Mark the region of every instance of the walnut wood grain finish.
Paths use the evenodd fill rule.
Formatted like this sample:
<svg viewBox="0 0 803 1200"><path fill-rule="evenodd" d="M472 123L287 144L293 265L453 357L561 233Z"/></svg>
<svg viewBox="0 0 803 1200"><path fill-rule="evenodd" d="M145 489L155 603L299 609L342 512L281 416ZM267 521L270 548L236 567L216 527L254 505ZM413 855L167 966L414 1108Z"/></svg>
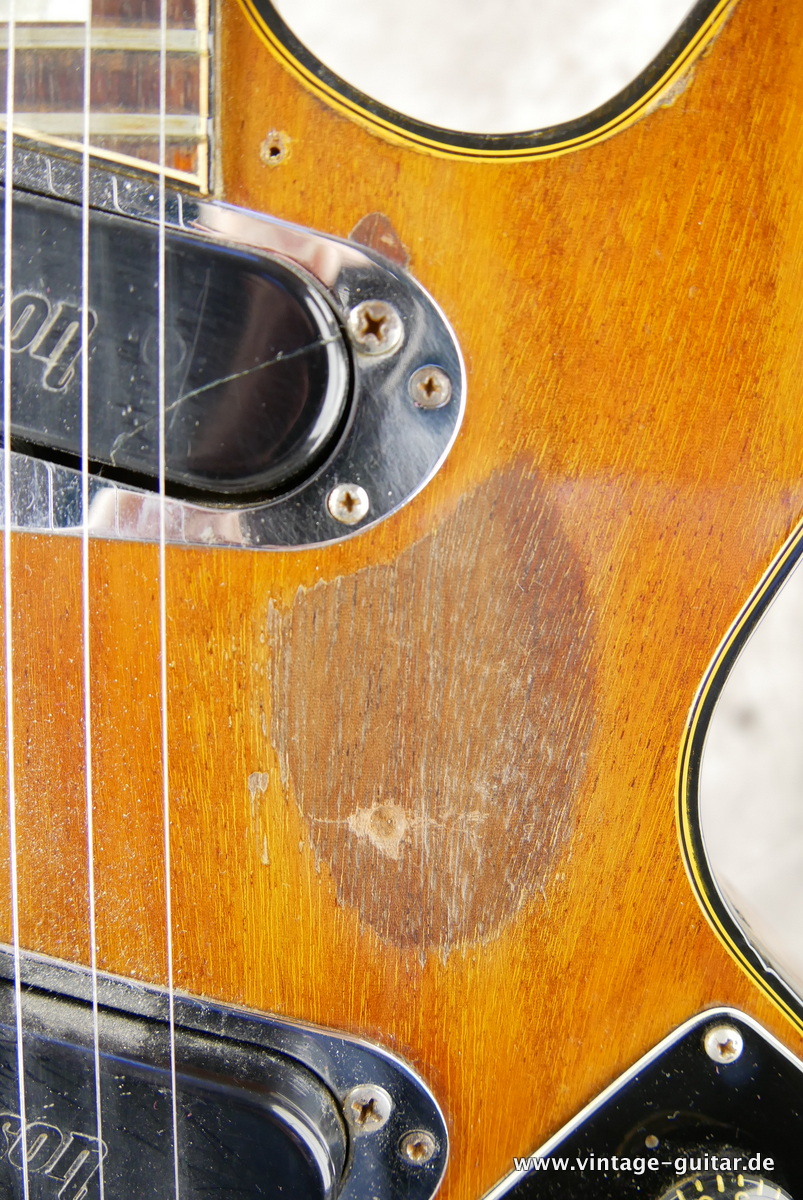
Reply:
<svg viewBox="0 0 803 1200"><path fill-rule="evenodd" d="M162 0L92 0L93 23L113 25L125 25L138 28L147 27L159 27L161 20ZM165 17L168 28L183 28L192 27L196 20L197 0L165 0Z"/></svg>
<svg viewBox="0 0 803 1200"><path fill-rule="evenodd" d="M800 404L803 226L803 9L766 0L743 0L684 91L618 137L554 160L504 165L462 163L391 145L326 109L282 72L235 4L224 6L221 75L225 199L344 235L379 208L412 255L412 268L452 318L469 364L467 423L442 473L407 509L375 530L332 550L279 555L170 550L167 559L169 713L175 967L181 988L363 1033L399 1051L425 1074L448 1113L453 1151L443 1197L473 1200L675 1025L709 1004L741 1005L801 1053L802 1038L741 972L711 933L684 877L675 830L675 768L686 715L696 687L727 626L803 510L803 416ZM156 550L99 543L91 547L99 954L104 968L156 980L165 978L161 844ZM79 543L14 537L14 672L23 942L36 950L86 959ZM285 132L291 152L275 167L259 157L267 131ZM321 711L305 713L314 685L322 690ZM425 847L423 817L441 830ZM462 845L472 876L453 868ZM541 742L537 711L547 701Z"/></svg>
<svg viewBox="0 0 803 1200"><path fill-rule="evenodd" d="M90 77L91 91L90 110L95 113L160 113L160 56L158 52L136 52L121 50L98 50L92 54ZM82 49L38 49L16 51L15 106L18 111L43 113L52 112L82 112L84 101L84 53ZM170 114L193 114L199 111L200 66L197 57L189 54L172 54L166 60L166 112ZM0 87L6 87L6 51L0 54Z"/></svg>

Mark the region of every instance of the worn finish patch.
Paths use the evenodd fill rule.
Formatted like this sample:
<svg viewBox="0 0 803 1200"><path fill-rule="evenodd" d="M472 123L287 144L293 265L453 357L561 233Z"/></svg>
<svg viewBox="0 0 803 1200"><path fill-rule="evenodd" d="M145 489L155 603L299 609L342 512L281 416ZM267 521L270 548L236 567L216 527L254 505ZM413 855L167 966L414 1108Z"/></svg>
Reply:
<svg viewBox="0 0 803 1200"><path fill-rule="evenodd" d="M340 903L353 907L382 938L397 945L447 953L459 943L491 938L531 895L542 888L572 827L572 803L582 779L593 718L593 625L580 564L535 479L517 470L493 477L465 498L434 534L413 545L394 562L298 591L290 611L269 610L269 634L275 650L272 733L285 785L290 785L308 826L315 854L331 868Z"/></svg>

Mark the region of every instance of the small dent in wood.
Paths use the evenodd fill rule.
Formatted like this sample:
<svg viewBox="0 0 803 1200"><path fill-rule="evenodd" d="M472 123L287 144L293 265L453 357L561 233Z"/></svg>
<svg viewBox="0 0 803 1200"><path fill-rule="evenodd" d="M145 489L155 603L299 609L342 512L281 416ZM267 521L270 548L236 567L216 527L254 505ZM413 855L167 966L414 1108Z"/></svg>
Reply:
<svg viewBox="0 0 803 1200"><path fill-rule="evenodd" d="M664 91L660 93L652 103L647 107L645 115L649 115L660 108L672 107L675 103L686 91L694 79L695 70L693 66L689 68Z"/></svg>
<svg viewBox="0 0 803 1200"><path fill-rule="evenodd" d="M284 131L272 130L266 136L260 146L260 160L269 167L277 167L289 157L291 142L290 138Z"/></svg>
<svg viewBox="0 0 803 1200"><path fill-rule="evenodd" d="M253 772L248 777L247 784L250 798L251 820L256 834L261 864L265 866L270 866L270 858L263 806L260 802L260 798L268 789L270 778L268 772Z"/></svg>
<svg viewBox="0 0 803 1200"><path fill-rule="evenodd" d="M409 827L409 822L404 809L397 805L389 804L374 805L367 809L359 809L349 815L347 819L348 828L358 837L368 838L371 843L379 852L396 861L400 858L402 844Z"/></svg>
<svg viewBox="0 0 803 1200"><path fill-rule="evenodd" d="M254 772L248 776L248 788L253 802L259 794L265 792L269 784L269 775L265 772Z"/></svg>
<svg viewBox="0 0 803 1200"><path fill-rule="evenodd" d="M349 239L375 250L405 268L409 266L410 254L388 217L380 212L373 212L362 218L354 227L349 235Z"/></svg>
<svg viewBox="0 0 803 1200"><path fill-rule="evenodd" d="M736 7L735 2L726 14L715 36L709 40L696 60L692 65L683 70L679 77L665 90L658 95L645 109L645 115L649 115L659 108L671 107L682 94L689 88L695 77L698 65L710 55L723 31L730 21Z"/></svg>

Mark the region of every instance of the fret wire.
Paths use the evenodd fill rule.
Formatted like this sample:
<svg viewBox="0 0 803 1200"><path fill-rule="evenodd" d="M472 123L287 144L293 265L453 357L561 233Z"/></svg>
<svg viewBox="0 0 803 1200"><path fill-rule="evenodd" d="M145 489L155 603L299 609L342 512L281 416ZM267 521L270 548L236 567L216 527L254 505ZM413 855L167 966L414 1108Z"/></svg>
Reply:
<svg viewBox="0 0 803 1200"><path fill-rule="evenodd" d="M5 621L5 655L7 771L9 826L12 935L14 968L14 996L17 1060L23 1199L30 1200L28 1153L26 1091L25 1086L20 941L17 810L14 732L14 682L12 636L11 524L12 506L10 429L11 425L11 326L13 199L13 129L6 133L5 157L4 266L3 359L4 374L3 389L4 428L3 433L3 502L4 542L3 557ZM14 42L16 1L10 0L8 25L9 37L6 88L6 112L14 119L15 51Z"/></svg>
<svg viewBox="0 0 803 1200"><path fill-rule="evenodd" d="M159 610L160 632L160 700L165 893L166 942L168 990L174 1188L176 1200L180 1196L179 1164L173 936L168 724L166 565L166 455L165 449L166 371L165 323L166 245L166 198L165 175L163 169L159 177L158 201L159 207L158 247L158 398L159 432L158 438L159 510ZM160 0L160 96L159 165L164 168L166 160L166 135L165 128L167 81L167 0Z"/></svg>
<svg viewBox="0 0 803 1200"><path fill-rule="evenodd" d="M92 29L91 51L117 50L135 53L146 52L159 52L161 48L160 29L119 26ZM83 50L85 41L84 30L80 27L69 25L65 26L17 26L15 33L15 50L75 49ZM169 29L167 39L167 53L203 54L205 48L198 28L186 29ZM0 50L5 50L8 44L6 30L0 26Z"/></svg>
<svg viewBox="0 0 803 1200"><path fill-rule="evenodd" d="M82 510L82 663L83 671L85 782L89 926L95 1101L98 1148L98 1183L100 1200L105 1200L104 1163L98 997L98 969L96 907L94 803L92 742L90 618L89 481L89 202L91 65L91 9L90 5L84 32L83 78L84 96L83 110L81 300L81 427L82 452L81 461Z"/></svg>
<svg viewBox="0 0 803 1200"><path fill-rule="evenodd" d="M122 165L140 169L147 168L149 174L156 175L198 186L199 181L195 174L169 168L162 169L159 164L110 150L92 147L93 154L101 154L104 159ZM49 135L45 138L35 129L20 126L15 120L14 125L14 134L33 142L46 140L47 144L73 151L82 152L83 147L81 142ZM4 115L0 120L0 131L5 131L7 127ZM205 186L200 189L204 192L207 190Z"/></svg>
<svg viewBox="0 0 803 1200"><path fill-rule="evenodd" d="M89 132L99 136L138 137L155 138L162 133L160 117L154 113L94 113L90 116ZM14 128L21 133L21 127L36 128L39 133L60 135L83 134L84 122L82 113L36 113L18 113ZM164 125L165 138L184 141L203 138L203 123L198 116L184 114L167 116Z"/></svg>

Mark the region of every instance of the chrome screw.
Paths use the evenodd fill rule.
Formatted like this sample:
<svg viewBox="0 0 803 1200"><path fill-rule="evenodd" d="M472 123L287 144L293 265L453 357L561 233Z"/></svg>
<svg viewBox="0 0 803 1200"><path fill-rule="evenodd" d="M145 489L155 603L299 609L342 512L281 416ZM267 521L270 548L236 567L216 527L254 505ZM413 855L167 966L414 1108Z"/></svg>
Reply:
<svg viewBox="0 0 803 1200"><path fill-rule="evenodd" d="M327 507L330 514L335 520L346 525L355 525L362 521L368 513L370 505L367 493L360 485L346 483L336 485L329 494L327 498Z"/></svg>
<svg viewBox="0 0 803 1200"><path fill-rule="evenodd" d="M348 318L348 329L353 342L362 353L373 356L387 355L398 349L402 342L404 329L401 318L393 306L382 300L366 300L355 306L350 312Z"/></svg>
<svg viewBox="0 0 803 1200"><path fill-rule="evenodd" d="M429 365L416 370L411 377L408 385L409 393L416 406L426 409L437 409L445 406L449 402L452 392L451 382L447 374L440 367Z"/></svg>
<svg viewBox="0 0 803 1200"><path fill-rule="evenodd" d="M393 1102L387 1091L377 1085L360 1085L350 1090L344 1101L344 1107L347 1120L355 1134L364 1134L376 1132L387 1123L393 1108Z"/></svg>
<svg viewBox="0 0 803 1200"><path fill-rule="evenodd" d="M720 1064L730 1064L740 1057L743 1049L743 1039L741 1033L734 1026L723 1024L711 1028L706 1031L703 1042L705 1051L714 1062Z"/></svg>
<svg viewBox="0 0 803 1200"><path fill-rule="evenodd" d="M399 1147L401 1156L408 1162L414 1165L424 1165L430 1161L437 1152L438 1146L434 1137L426 1131L415 1130L408 1133L402 1138Z"/></svg>

